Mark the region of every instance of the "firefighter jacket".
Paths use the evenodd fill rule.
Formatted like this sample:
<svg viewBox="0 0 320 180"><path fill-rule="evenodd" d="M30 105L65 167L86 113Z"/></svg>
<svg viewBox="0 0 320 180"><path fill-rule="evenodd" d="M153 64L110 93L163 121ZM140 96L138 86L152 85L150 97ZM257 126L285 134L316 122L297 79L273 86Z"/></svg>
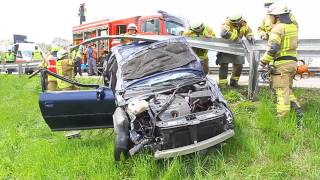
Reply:
<svg viewBox="0 0 320 180"><path fill-rule="evenodd" d="M267 50L263 56L261 61L265 64L273 63L275 66L286 63L289 61L296 60L297 56L298 36L298 28L296 24L292 23L289 24L277 22L270 33L270 37L269 37Z"/></svg>
<svg viewBox="0 0 320 180"><path fill-rule="evenodd" d="M267 39L265 40L269 39L269 34L271 31L274 25L271 21L269 15L268 15L266 16L265 16L263 20L261 22L258 28L258 34L261 39ZM294 16L290 13L289 15L291 20L294 24L298 26L298 24Z"/></svg>
<svg viewBox="0 0 320 180"><path fill-rule="evenodd" d="M57 60L56 66L57 68L57 74L58 74L63 77L67 79L74 79L74 75L73 70L74 64L72 59L66 58L64 58L60 60ZM69 87L73 85L62 80L58 79L57 78L58 87L63 90L64 89Z"/></svg>
<svg viewBox="0 0 320 180"><path fill-rule="evenodd" d="M206 25L201 33L198 33L190 29L184 32L183 35L183 36L188 37L192 37L209 38L215 38L215 32L209 27L207 26ZM199 48L192 48L197 55L201 60L208 60L208 50Z"/></svg>
<svg viewBox="0 0 320 180"><path fill-rule="evenodd" d="M251 28L247 25L247 22L243 20L237 25L234 24L228 19L223 23L221 33L221 37L228 39L232 41L236 41L240 39L244 36L248 39L250 39L254 36L253 35Z"/></svg>

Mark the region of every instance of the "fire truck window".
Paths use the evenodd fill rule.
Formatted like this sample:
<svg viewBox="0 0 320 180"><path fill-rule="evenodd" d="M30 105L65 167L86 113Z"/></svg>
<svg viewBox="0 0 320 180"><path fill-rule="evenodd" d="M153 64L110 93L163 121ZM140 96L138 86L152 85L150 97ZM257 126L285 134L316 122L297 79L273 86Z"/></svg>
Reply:
<svg viewBox="0 0 320 180"><path fill-rule="evenodd" d="M116 26L117 28L117 35L121 34L125 34L126 32L126 25L118 25Z"/></svg>
<svg viewBox="0 0 320 180"><path fill-rule="evenodd" d="M158 34L160 34L160 23L159 19L152 19L150 20L146 20L142 22L142 32L152 32Z"/></svg>
<svg viewBox="0 0 320 180"><path fill-rule="evenodd" d="M91 38L90 36L90 32L85 32L84 35L84 40Z"/></svg>
<svg viewBox="0 0 320 180"><path fill-rule="evenodd" d="M73 34L73 39L82 39L82 37L83 39L82 34Z"/></svg>

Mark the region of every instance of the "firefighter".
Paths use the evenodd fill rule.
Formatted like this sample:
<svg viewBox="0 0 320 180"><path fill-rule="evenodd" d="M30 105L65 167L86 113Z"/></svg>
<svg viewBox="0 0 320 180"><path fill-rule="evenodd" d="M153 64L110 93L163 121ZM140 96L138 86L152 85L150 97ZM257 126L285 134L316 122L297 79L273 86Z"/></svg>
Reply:
<svg viewBox="0 0 320 180"><path fill-rule="evenodd" d="M35 46L35 49L32 53L32 60L35 61L40 61L44 59L43 56L42 52L38 49L38 46Z"/></svg>
<svg viewBox="0 0 320 180"><path fill-rule="evenodd" d="M71 79L72 80L74 79L74 75L73 71L74 63L72 59L70 58L68 58L68 52L65 50L63 49L59 51L57 55L57 64L56 62L57 70L57 74L67 79ZM78 88L71 84L59 79L57 79L58 88L62 90L77 90Z"/></svg>
<svg viewBox="0 0 320 180"><path fill-rule="evenodd" d="M192 37L209 38L215 38L215 34L213 30L208 26L204 25L204 23L200 22L196 22L198 23L193 24L188 30L184 31L182 35L186 37ZM209 62L208 54L208 50L194 47L195 48L192 48L197 55L200 59L204 70L205 74L208 74L209 69L208 60Z"/></svg>
<svg viewBox="0 0 320 180"><path fill-rule="evenodd" d="M137 27L134 23L130 23L128 26L128 30L127 31L124 35L136 35L137 33ZM129 39L122 39L120 42L123 44L130 43L133 41Z"/></svg>
<svg viewBox="0 0 320 180"><path fill-rule="evenodd" d="M5 55L4 60L5 58L5 63L14 63L15 59L15 55L14 54L11 50L12 49L8 49L8 51Z"/></svg>
<svg viewBox="0 0 320 180"><path fill-rule="evenodd" d="M86 10L85 3L81 3L78 11L78 15L80 18L80 25L84 22L86 22Z"/></svg>
<svg viewBox="0 0 320 180"><path fill-rule="evenodd" d="M297 57L298 35L298 26L291 20L290 16L290 12L288 8L285 4L275 3L268 8L268 14L272 23L275 24L270 33L267 49L260 62L261 69L268 64L273 66L275 69L271 74L272 87L275 89L277 98L277 116L282 117L286 116L289 112L291 108L290 106L296 110L299 119L301 118L303 114L300 106L297 100L292 91L293 78L296 72L297 66ZM299 126L301 125L299 120L298 125Z"/></svg>
<svg viewBox="0 0 320 180"><path fill-rule="evenodd" d="M55 73L57 73L56 65L57 57L57 53L60 49L61 48L57 46L53 46L51 49L50 55L46 58L45 57L41 63L40 62L40 67L45 68L49 71ZM54 77L50 75L48 75L46 79L47 79L47 90L50 91L57 91L58 89L57 83L57 79Z"/></svg>
<svg viewBox="0 0 320 180"><path fill-rule="evenodd" d="M241 56L229 54L219 52L217 55L217 60L215 64L220 65L219 70L219 83L218 81L219 86L223 88L227 87L228 83L228 78L227 80L228 72L228 64L231 63L233 64L233 68L232 73L230 80L230 86L233 87L238 87L238 81L239 81L243 66L245 60L243 56ZM248 41L252 43L254 41L253 36L252 30L251 29L243 18L241 13L235 13L226 19L222 26L221 33L221 37L227 39L231 40L233 42L239 42L242 38L244 35Z"/></svg>
<svg viewBox="0 0 320 180"><path fill-rule="evenodd" d="M83 47L81 46L77 49L79 50L76 49L72 51L72 58L74 61L74 72L75 76L79 73L80 76L82 76L81 66L81 62L83 54Z"/></svg>
<svg viewBox="0 0 320 180"><path fill-rule="evenodd" d="M264 40L268 40L269 36L269 32L270 34L272 27L275 25L271 23L270 16L268 15L266 15L261 22L258 28L258 34L260 38ZM279 1L280 0L266 0L264 4L264 7L267 9L273 4ZM298 26L298 24L296 20L292 13L290 13L290 17L292 22Z"/></svg>

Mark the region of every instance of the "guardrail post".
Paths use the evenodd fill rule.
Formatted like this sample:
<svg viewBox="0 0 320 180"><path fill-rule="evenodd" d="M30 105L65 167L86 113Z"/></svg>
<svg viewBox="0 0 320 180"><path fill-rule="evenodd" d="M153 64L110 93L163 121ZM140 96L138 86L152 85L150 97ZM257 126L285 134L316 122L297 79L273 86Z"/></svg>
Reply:
<svg viewBox="0 0 320 180"><path fill-rule="evenodd" d="M259 76L258 69L260 58L260 52L258 51L253 51L254 58L252 64L251 63L252 69L251 67L252 71L252 76L250 76L251 78L252 94L250 98L251 100L255 101L256 99L256 98L258 91L258 87L259 89L258 84L259 86L258 80Z"/></svg>
<svg viewBox="0 0 320 180"><path fill-rule="evenodd" d="M20 77L23 73L23 71L22 64L18 64L18 73Z"/></svg>

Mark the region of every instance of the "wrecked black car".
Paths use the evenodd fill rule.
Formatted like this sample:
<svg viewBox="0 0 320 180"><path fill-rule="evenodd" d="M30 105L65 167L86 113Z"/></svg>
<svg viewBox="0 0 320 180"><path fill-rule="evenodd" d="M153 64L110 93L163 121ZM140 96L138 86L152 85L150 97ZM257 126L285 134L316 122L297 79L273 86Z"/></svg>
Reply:
<svg viewBox="0 0 320 180"><path fill-rule="evenodd" d="M234 135L232 121L233 117L215 81L208 79L204 73L199 59L182 37L175 37L157 42L135 42L131 44L113 47L108 60L104 64L103 78L106 85L93 90L49 92L43 91L40 97L40 109L45 120L52 130L67 130L101 128L113 127L115 131L115 160L119 160L122 153L126 155L133 155L145 149L153 151L156 159L166 158L190 153L208 148L224 141Z"/></svg>

